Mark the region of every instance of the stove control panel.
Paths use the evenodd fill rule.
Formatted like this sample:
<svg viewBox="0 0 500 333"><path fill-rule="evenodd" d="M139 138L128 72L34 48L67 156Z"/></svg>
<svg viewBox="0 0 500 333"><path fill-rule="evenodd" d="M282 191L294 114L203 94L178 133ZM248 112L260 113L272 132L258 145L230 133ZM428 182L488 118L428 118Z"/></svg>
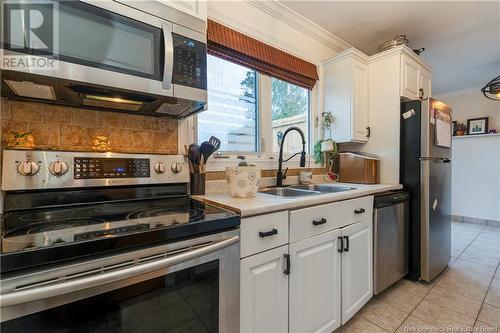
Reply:
<svg viewBox="0 0 500 333"><path fill-rule="evenodd" d="M108 158L86 157L74 157L74 179L88 179L111 178L145 178L150 177L150 159L144 158Z"/></svg>
<svg viewBox="0 0 500 333"><path fill-rule="evenodd" d="M2 178L2 190L7 191L37 189L47 189L112 186L181 183L189 183L189 168L185 167L186 162L183 155L165 155L116 153L47 151L32 151L7 149L3 151Z"/></svg>

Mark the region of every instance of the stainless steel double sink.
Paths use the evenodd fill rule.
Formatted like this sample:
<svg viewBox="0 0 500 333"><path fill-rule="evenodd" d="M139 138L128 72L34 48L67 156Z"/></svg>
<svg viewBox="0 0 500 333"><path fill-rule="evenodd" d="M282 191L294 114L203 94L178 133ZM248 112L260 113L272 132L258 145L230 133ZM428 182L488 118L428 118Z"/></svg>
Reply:
<svg viewBox="0 0 500 333"><path fill-rule="evenodd" d="M318 195L328 193L334 193L346 191L355 190L356 188L346 186L332 185L321 185L314 184L310 185L295 185L283 187L276 187L266 188L259 191L260 193L286 198L290 198L303 196L307 196Z"/></svg>

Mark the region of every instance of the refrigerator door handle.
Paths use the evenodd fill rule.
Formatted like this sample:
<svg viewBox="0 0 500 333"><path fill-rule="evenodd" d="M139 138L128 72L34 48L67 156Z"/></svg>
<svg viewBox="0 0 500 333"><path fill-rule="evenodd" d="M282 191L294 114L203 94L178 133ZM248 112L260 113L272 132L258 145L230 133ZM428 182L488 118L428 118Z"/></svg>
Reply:
<svg viewBox="0 0 500 333"><path fill-rule="evenodd" d="M448 158L430 157L420 157L419 160L422 161L431 161L437 163L451 163L451 160Z"/></svg>

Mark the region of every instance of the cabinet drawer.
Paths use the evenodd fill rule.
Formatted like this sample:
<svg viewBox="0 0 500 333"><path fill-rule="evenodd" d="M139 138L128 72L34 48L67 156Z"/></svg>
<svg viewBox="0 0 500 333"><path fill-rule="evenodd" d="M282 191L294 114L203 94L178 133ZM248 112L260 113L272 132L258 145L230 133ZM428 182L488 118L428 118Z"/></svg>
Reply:
<svg viewBox="0 0 500 333"><path fill-rule="evenodd" d="M296 210L290 212L290 242L294 242L318 234L364 220L372 217L373 203L373 195L359 198L322 205Z"/></svg>
<svg viewBox="0 0 500 333"><path fill-rule="evenodd" d="M283 211L274 213L247 218L242 219L241 224L241 257L244 257L273 248L288 243L288 211Z"/></svg>

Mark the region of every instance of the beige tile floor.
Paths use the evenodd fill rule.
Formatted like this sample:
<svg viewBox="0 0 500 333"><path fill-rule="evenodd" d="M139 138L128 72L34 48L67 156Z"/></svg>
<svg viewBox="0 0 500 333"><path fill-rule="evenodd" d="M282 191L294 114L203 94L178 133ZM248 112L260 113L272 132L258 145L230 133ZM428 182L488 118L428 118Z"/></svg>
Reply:
<svg viewBox="0 0 500 333"><path fill-rule="evenodd" d="M452 223L452 259L448 268L431 283L417 282L403 279L374 298L345 325L336 331L343 333L412 332L500 332L500 228L464 223Z"/></svg>

